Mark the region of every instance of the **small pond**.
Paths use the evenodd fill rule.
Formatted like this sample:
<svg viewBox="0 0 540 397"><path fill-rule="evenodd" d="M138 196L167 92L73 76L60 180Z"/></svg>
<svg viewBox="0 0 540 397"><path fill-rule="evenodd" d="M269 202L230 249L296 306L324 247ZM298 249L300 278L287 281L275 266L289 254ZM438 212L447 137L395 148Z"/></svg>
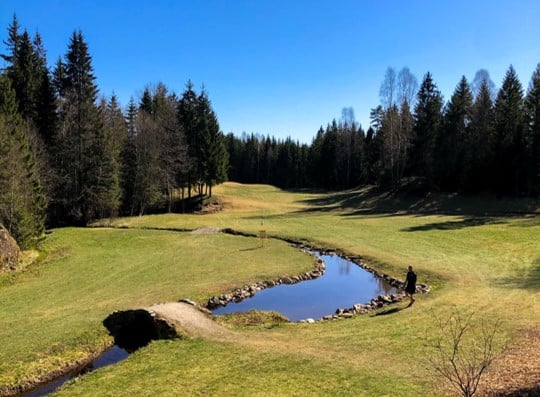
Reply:
<svg viewBox="0 0 540 397"><path fill-rule="evenodd" d="M326 315L334 314L337 308L348 308L359 303L366 303L380 295L396 294L398 290L390 285L386 280L378 278L373 274L352 262L337 255L330 255L311 252L316 256L324 261L326 266L326 271L321 277L295 284L277 286L257 292L254 296L237 303L231 303L212 311L215 315L252 310L266 310L279 312L286 316L291 322L309 318L318 319Z"/></svg>

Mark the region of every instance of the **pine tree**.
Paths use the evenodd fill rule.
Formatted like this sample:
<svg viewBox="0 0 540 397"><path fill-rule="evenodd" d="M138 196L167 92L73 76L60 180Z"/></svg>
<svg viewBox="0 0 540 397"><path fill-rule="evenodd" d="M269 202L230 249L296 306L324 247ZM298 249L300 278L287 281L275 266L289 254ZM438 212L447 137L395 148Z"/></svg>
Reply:
<svg viewBox="0 0 540 397"><path fill-rule="evenodd" d="M526 109L526 139L528 151L528 192L533 194L540 195L540 65L539 63L532 76L527 93L525 105Z"/></svg>
<svg viewBox="0 0 540 397"><path fill-rule="evenodd" d="M414 113L415 124L414 129L414 135L410 152L410 157L409 161L411 174L416 176L425 177L432 180L434 175L434 156L435 144L440 131L442 120L442 95L433 81L431 74L428 71L423 80L417 96L417 101Z"/></svg>
<svg viewBox="0 0 540 397"><path fill-rule="evenodd" d="M496 192L516 194L523 191L526 183L526 165L524 153L524 139L523 128L524 112L523 89L514 69L511 65L506 74L496 100L494 109L495 137L493 151L494 155L493 164L494 168L493 172L496 177Z"/></svg>

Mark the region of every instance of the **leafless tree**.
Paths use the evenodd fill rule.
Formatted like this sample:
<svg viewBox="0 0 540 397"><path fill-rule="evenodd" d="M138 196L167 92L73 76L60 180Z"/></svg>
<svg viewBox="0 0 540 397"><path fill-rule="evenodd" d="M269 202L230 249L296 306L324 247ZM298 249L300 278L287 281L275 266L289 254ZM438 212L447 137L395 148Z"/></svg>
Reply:
<svg viewBox="0 0 540 397"><path fill-rule="evenodd" d="M471 89L475 98L477 97L480 91L480 87L484 81L489 90L491 101L495 101L497 94L497 89L495 83L491 79L489 73L486 69L479 69L476 73L473 80L471 85Z"/></svg>
<svg viewBox="0 0 540 397"><path fill-rule="evenodd" d="M388 67L386 71L385 76L380 88L379 94L382 106L384 110L391 108L395 104L396 100L395 93L396 95L396 72L392 67Z"/></svg>
<svg viewBox="0 0 540 397"><path fill-rule="evenodd" d="M399 105L402 106L406 101L409 107L414 107L414 102L418 87L418 82L416 78L410 71L408 67L403 67L400 71L397 78L397 100Z"/></svg>
<svg viewBox="0 0 540 397"><path fill-rule="evenodd" d="M501 335L500 320L490 323L483 318L475 322L474 314L464 315L454 312L446 320L439 318L434 312L433 314L436 324L438 333L432 346L433 350L429 357L430 366L438 376L442 376L446 380L465 397L472 397L477 392L479 383L481 378L496 357L504 349L504 342Z"/></svg>

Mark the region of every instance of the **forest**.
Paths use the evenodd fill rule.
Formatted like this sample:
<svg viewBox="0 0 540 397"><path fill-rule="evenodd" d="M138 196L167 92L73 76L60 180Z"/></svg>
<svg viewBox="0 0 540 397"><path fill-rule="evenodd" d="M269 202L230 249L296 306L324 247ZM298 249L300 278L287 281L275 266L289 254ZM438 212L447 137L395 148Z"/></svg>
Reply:
<svg viewBox="0 0 540 397"><path fill-rule="evenodd" d="M480 71L471 85L463 76L446 104L430 72L425 74L420 84L406 67L397 73L391 68L387 69L380 91L381 103L372 109L370 126L366 131L355 121L353 108L344 108L340 119L332 121L318 130L309 145L290 138L283 140L256 134L223 134L208 94L203 87L198 93L189 80L180 96L161 83L147 86L138 100L131 99L124 110L114 94L108 98L99 95L90 52L82 32L76 30L70 38L65 55L49 69L44 42L39 34L31 36L14 17L8 29L4 67L0 72L0 221L23 247L31 247L49 226L85 225L94 220L122 215L140 215L151 212L183 212L192 199L212 195L212 187L225 181L271 184L286 189L310 188L336 190L371 184L390 191L421 194L436 190L469 194L484 192L513 196L540 195L540 63L525 90L513 67L509 68L498 91L486 71Z"/></svg>

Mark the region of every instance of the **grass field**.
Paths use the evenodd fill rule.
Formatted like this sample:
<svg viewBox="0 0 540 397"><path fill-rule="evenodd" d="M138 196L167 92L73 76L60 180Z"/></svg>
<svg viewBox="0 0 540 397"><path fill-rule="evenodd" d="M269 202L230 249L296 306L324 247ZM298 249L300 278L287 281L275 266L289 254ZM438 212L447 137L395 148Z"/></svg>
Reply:
<svg viewBox="0 0 540 397"><path fill-rule="evenodd" d="M329 247L360 255L375 267L402 279L408 264L413 264L420 280L433 286L431 294L421 296L412 308L383 316L369 315L331 322L238 328L236 340L178 340L154 342L117 365L99 370L65 386L58 395L171 395L269 395L439 396L449 392L428 368L429 345L436 330L433 316L473 312L489 321L501 320L501 334L512 343L524 332L540 327L540 225L538 201L444 196L419 200L379 195L370 189L326 194L282 191L268 186L250 186L228 183L214 189L225 205L222 212L205 215L158 215L114 220L114 225L123 229L57 229L42 243L43 260L20 274L0 277L0 386L15 385L37 377L63 364L88 355L111 341L101 322L111 311L145 306L187 297L203 303L208 297L254 281L301 273L312 267L312 258L273 238L264 250L256 239L219 234L204 235L155 229L195 229L203 227L231 228L253 234L264 228L270 236L307 241L322 247Z"/></svg>

